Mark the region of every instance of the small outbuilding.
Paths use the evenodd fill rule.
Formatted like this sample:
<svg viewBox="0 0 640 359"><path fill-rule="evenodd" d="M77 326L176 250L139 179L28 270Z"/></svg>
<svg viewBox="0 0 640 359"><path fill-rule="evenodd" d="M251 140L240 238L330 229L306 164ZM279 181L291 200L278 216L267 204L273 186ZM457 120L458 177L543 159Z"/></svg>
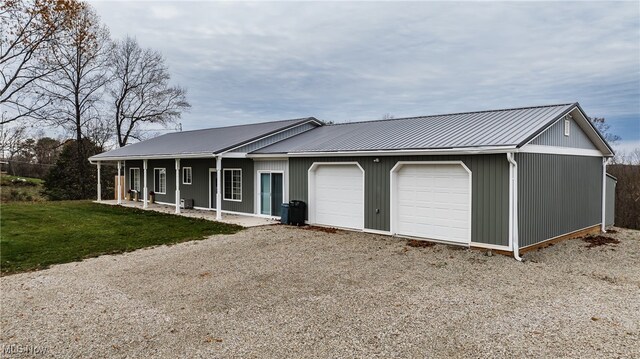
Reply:
<svg viewBox="0 0 640 359"><path fill-rule="evenodd" d="M225 212L279 218L281 203L296 199L307 203L307 223L510 252L518 259L521 252L564 238L602 230L605 226L606 161L614 152L590 121L578 103L566 104L326 125L314 118L310 118L173 133L93 156L90 160L96 164L113 160L125 172L127 187L147 194L151 188L159 202L175 205L178 212L181 200L188 199L196 208L216 210L219 217Z"/></svg>

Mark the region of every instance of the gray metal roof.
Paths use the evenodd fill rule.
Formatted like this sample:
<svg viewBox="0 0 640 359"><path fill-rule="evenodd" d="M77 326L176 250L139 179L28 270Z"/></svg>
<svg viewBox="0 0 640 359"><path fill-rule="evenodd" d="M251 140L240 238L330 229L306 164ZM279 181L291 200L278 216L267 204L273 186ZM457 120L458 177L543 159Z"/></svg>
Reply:
<svg viewBox="0 0 640 359"><path fill-rule="evenodd" d="M210 155L219 153L294 126L311 121L320 122L313 117L305 118L225 127L170 133L129 145L93 156L91 160L118 158L128 158L179 155Z"/></svg>
<svg viewBox="0 0 640 359"><path fill-rule="evenodd" d="M527 142L551 124L577 106L577 103L486 111L427 116L340 124L322 126L253 152L259 154L355 151L430 149L440 149L495 146L520 146Z"/></svg>

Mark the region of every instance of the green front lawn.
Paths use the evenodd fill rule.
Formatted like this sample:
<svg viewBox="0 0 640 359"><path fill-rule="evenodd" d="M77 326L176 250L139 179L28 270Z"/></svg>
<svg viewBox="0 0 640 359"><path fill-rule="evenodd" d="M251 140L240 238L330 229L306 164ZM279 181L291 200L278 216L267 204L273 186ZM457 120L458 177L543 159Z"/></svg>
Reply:
<svg viewBox="0 0 640 359"><path fill-rule="evenodd" d="M0 271L4 274L47 268L49 265L76 261L105 254L119 253L155 245L170 244L201 239L213 234L231 234L243 229L239 226L143 210L98 204L87 201L63 201L57 202L23 203L25 202L2 203L0 209Z"/></svg>

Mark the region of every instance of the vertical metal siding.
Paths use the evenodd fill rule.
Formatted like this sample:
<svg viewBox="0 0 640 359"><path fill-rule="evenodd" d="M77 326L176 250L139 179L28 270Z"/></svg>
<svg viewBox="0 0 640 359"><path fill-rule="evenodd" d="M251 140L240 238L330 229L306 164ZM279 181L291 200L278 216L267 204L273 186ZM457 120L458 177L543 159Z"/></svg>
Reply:
<svg viewBox="0 0 640 359"><path fill-rule="evenodd" d="M564 136L564 119L560 119L553 125L531 141L531 144L563 147L567 147L587 149L598 149L579 126L572 118L570 121L570 136Z"/></svg>
<svg viewBox="0 0 640 359"><path fill-rule="evenodd" d="M302 125L286 130L250 144L246 145L234 150L233 152L237 152L248 153L267 146L302 133L317 127L317 125L312 123L307 123Z"/></svg>
<svg viewBox="0 0 640 359"><path fill-rule="evenodd" d="M521 247L532 245L553 238L601 223L602 181L602 159L598 157L556 155L525 153L517 153L516 158L518 165L518 208L519 242Z"/></svg>
<svg viewBox="0 0 640 359"><path fill-rule="evenodd" d="M181 159L181 167L192 167L192 184L190 185L182 183L182 178L180 178L180 183L181 199L194 199L194 206L209 208L209 168L215 168L215 158L211 157L212 158L200 159ZM215 208L215 203L212 204ZM182 171L180 175L182 176Z"/></svg>
<svg viewBox="0 0 640 359"><path fill-rule="evenodd" d="M365 228L384 231L390 231L390 171L398 161L463 161L472 172L472 241L476 242L508 246L508 186L509 166L504 154L491 155L445 156L380 156L378 164L374 162L375 157L332 157L310 158L290 158L289 163L290 199L308 201L308 170L313 162L339 162L343 161L358 162L365 171ZM378 208L380 213L375 213Z"/></svg>
<svg viewBox="0 0 640 359"><path fill-rule="evenodd" d="M615 224L615 207L616 187L617 181L613 178L606 176L606 187L605 210L605 223L607 226L611 226Z"/></svg>

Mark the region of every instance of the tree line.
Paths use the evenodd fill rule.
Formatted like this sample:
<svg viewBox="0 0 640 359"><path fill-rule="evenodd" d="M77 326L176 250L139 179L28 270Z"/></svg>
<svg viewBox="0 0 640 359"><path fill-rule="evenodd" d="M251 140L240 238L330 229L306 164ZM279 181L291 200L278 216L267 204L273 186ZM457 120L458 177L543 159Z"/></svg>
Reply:
<svg viewBox="0 0 640 359"><path fill-rule="evenodd" d="M15 165L20 162L38 165L52 165L34 154L35 144L40 143L52 149L48 161L57 160L67 147L74 147L73 161L66 161L64 170L74 176L74 190L78 198L89 198L95 193L95 168L88 164L87 158L112 146L124 146L131 142L144 139L148 126L168 127L178 121L182 112L190 108L184 88L171 84L170 72L161 53L155 50L142 47L134 37L128 36L122 39L112 39L108 29L101 21L95 10L85 2L77 0L3 0L0 4L0 120L3 157L9 156ZM61 131L64 135L61 141L29 133L30 128L39 131ZM50 140L59 141L55 147Z"/></svg>

